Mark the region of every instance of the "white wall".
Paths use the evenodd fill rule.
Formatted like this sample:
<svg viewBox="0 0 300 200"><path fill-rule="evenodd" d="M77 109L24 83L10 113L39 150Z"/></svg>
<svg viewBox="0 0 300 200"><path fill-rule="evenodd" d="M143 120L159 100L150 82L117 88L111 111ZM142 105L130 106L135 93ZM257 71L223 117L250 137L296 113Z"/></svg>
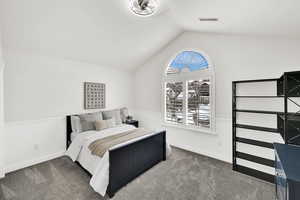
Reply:
<svg viewBox="0 0 300 200"><path fill-rule="evenodd" d="M133 107L133 76L130 72L113 69L92 64L39 55L23 54L6 51L5 56L7 66L4 71L5 93L5 117L6 141L7 147L15 146L15 151L7 151L6 156L6 172L11 171L62 155L65 150L65 115L70 114L96 111L85 111L83 107L83 83L86 81L106 83L106 109L124 106Z"/></svg>
<svg viewBox="0 0 300 200"><path fill-rule="evenodd" d="M216 135L212 135L203 133L167 127L168 133L168 138L171 144L192 151L226 161L231 162L232 151L231 106L231 90L233 80L271 78L277 78L285 71L299 70L300 62L299 58L300 46L300 40L293 40L271 37L257 37L228 35L208 34L203 34L191 32L186 32L169 45L137 70L135 75L136 95L136 112L137 118L141 120L141 124L150 128L155 128L162 125L161 99L162 99L161 81L162 75L169 61L175 54L183 49L199 49L206 53L210 58L215 68L216 78ZM268 85L269 89L261 91L264 95L266 91L275 95L276 85ZM256 149L255 152L263 155L261 156L272 158L273 154L268 152L261 153L261 150ZM268 116L260 116L260 120L265 120L270 126L274 125L272 119L266 118ZM261 106L271 105L270 102L263 101ZM276 141L282 142L281 138L270 136ZM258 88L263 88L268 86L260 85L262 86L254 86L255 90ZM255 122L259 121L257 117L250 117ZM247 119L247 116L243 116L240 120ZM246 105L250 106L249 101Z"/></svg>
<svg viewBox="0 0 300 200"><path fill-rule="evenodd" d="M162 97L161 84L161 78L167 64L173 55L183 49L192 48L200 49L210 56L216 70L216 135L207 134L168 127L168 139L173 145L231 163L231 80L269 78L279 77L285 71L297 70L300 63L298 56L300 49L300 41L277 38L206 34L186 32L164 49L150 59L134 73L112 69L91 64L40 55L22 54L6 50L5 55L6 67L4 72L5 94L5 142L7 146L17 147L17 151L10 151L6 153L6 163L5 167L7 172L11 171L62 155L65 149L65 121L64 116L68 114L85 112L83 108L83 81L91 81L107 83L107 108L113 108L123 106L134 107L136 118L140 120L142 126L153 128L161 127L161 101ZM263 152L258 149L251 149L247 146L246 150L258 153ZM272 157L272 152L264 152L263 157ZM269 118L266 122L271 126L274 119ZM266 90L275 92L275 86L270 85L271 90ZM263 106L268 105L268 102L263 102ZM248 101L245 105L251 105ZM261 120L256 119L253 123ZM243 134L254 134L245 132ZM278 141L278 137L273 139Z"/></svg>
<svg viewBox="0 0 300 200"><path fill-rule="evenodd" d="M4 163L4 150L5 152L4 145L4 112L3 99L4 101L3 94L3 84L4 74L3 76L4 70L4 62L2 54L1 37L1 33L0 36L0 178L4 176L4 169L3 171Z"/></svg>

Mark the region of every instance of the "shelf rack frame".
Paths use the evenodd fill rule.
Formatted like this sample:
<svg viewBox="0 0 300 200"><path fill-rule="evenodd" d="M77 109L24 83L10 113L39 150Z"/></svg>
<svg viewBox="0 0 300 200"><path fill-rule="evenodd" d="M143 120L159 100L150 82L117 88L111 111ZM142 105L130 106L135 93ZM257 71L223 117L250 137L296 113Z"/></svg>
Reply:
<svg viewBox="0 0 300 200"><path fill-rule="evenodd" d="M300 104L293 100L292 97L300 97L300 71L296 71L292 72L286 72L278 79L261 79L251 80L233 81L232 85L232 156L233 170L273 183L275 180L273 175L254 169L237 164L237 158L245 160L270 167L274 167L274 161L269 159L241 152L237 150L237 143L242 143L250 145L258 146L263 148L274 149L273 143L265 142L247 138L242 138L237 136L237 130L238 128L258 131L269 132L276 134L281 134L285 143L300 145ZM237 109L237 98L283 98L284 106L283 112L272 111L256 110ZM257 83L260 82L277 82L277 96L237 96L237 85L245 83ZM237 124L237 112L246 113L277 115L277 128L272 128L260 126L254 126L246 124ZM299 107L299 111L294 113L289 112L288 105L289 101ZM291 139L299 139L295 142L291 141ZM293 133L292 138L289 134ZM298 123L293 123L294 120Z"/></svg>
<svg viewBox="0 0 300 200"><path fill-rule="evenodd" d="M279 79L259 79L257 80L253 80L233 81L232 84L232 133L233 137L232 138L233 151L232 159L233 157L232 166L233 170L264 180L269 182L274 183L274 176L264 172L254 169L237 164L237 160L238 158L259 164L271 167L274 167L274 161L261 157L241 152L237 150L237 143L242 143L250 145L258 146L264 148L272 149L274 148L272 143L264 142L258 140L243 138L237 136L237 128L259 131L271 132L277 134L279 133L278 129L271 128L267 127L263 127L255 126L244 124L237 124L237 112L249 113L277 115L278 112L271 111L255 110L251 110L237 109L237 98L276 98L279 96L237 96L237 85L245 83L266 82L273 82Z"/></svg>

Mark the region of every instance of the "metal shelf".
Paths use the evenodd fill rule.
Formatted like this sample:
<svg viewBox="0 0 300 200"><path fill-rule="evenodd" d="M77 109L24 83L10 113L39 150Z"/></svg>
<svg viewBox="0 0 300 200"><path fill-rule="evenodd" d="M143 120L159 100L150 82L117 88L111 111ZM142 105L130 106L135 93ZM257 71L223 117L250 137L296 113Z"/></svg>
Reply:
<svg viewBox="0 0 300 200"><path fill-rule="evenodd" d="M251 145L263 147L271 149L274 149L274 147L272 143L265 142L256 140L249 139L238 137L236 137L236 142L238 142Z"/></svg>
<svg viewBox="0 0 300 200"><path fill-rule="evenodd" d="M275 161L273 160L268 159L252 155L246 153L238 152L237 151L236 155L238 158L246 160L260 164L265 165L270 167L274 167L275 165Z"/></svg>
<svg viewBox="0 0 300 200"><path fill-rule="evenodd" d="M296 121L300 122L300 114L298 113L288 113L287 116L287 120ZM285 116L286 115L282 114L277 115L283 120L285 120Z"/></svg>
<svg viewBox="0 0 300 200"><path fill-rule="evenodd" d="M239 128L254 130L260 131L271 132L275 133L279 133L279 130L274 128L263 127L248 125L240 124L236 124L236 127Z"/></svg>
<svg viewBox="0 0 300 200"><path fill-rule="evenodd" d="M271 174L266 173L253 169L243 166L239 165L236 165L234 169L237 171L247 175L261 179L271 183L274 183L275 182L275 178L274 175L269 175Z"/></svg>
<svg viewBox="0 0 300 200"><path fill-rule="evenodd" d="M237 98L283 98L283 96L234 96Z"/></svg>
<svg viewBox="0 0 300 200"><path fill-rule="evenodd" d="M237 81L233 81L233 83L246 83L261 82L269 82L276 81L279 79L258 79L254 80L245 80Z"/></svg>
<svg viewBox="0 0 300 200"><path fill-rule="evenodd" d="M239 112L253 113L264 114L283 114L283 112L271 111L256 110L249 110L239 109L235 109L232 111Z"/></svg>
<svg viewBox="0 0 300 200"><path fill-rule="evenodd" d="M278 79L264 79L254 80L232 81L232 120L233 142L232 146L233 150L233 170L274 183L274 176L248 167L242 166L237 164L237 158L246 160L270 167L274 167L274 161L257 156L238 151L237 150L237 143L243 143L269 149L274 149L273 144L271 143L253 139L253 137L249 138L245 138L237 137L237 128L268 132L279 133L287 144L300 145L300 103L290 97L300 97L300 70L295 72L286 72ZM261 110L239 109L237 107L237 100L243 98L262 99L283 98L283 112ZM274 81L277 87L277 95L237 95L237 85L241 83L246 83L271 82ZM272 128L242 124L237 124L237 113L249 113L260 114L277 115L277 128ZM299 107L299 113L293 113L289 112L289 101Z"/></svg>

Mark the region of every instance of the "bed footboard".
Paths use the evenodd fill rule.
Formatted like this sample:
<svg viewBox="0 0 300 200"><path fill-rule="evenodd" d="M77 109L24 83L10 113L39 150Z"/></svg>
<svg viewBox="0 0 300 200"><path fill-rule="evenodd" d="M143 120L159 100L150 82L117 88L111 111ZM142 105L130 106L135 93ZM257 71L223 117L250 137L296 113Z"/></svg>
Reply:
<svg viewBox="0 0 300 200"><path fill-rule="evenodd" d="M113 197L116 192L121 188L137 177L158 163L162 161L166 160L166 133L167 132L163 131L139 141L111 150L110 154L109 185L107 191L108 197Z"/></svg>

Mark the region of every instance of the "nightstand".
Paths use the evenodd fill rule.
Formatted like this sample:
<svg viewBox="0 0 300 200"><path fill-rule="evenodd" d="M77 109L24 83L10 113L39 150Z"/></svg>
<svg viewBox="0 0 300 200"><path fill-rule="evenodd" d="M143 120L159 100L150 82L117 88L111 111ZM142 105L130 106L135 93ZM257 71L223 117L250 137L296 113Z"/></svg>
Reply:
<svg viewBox="0 0 300 200"><path fill-rule="evenodd" d="M137 129L139 126L139 121L137 120L128 120L124 122L126 123L124 124L127 124L135 126Z"/></svg>

